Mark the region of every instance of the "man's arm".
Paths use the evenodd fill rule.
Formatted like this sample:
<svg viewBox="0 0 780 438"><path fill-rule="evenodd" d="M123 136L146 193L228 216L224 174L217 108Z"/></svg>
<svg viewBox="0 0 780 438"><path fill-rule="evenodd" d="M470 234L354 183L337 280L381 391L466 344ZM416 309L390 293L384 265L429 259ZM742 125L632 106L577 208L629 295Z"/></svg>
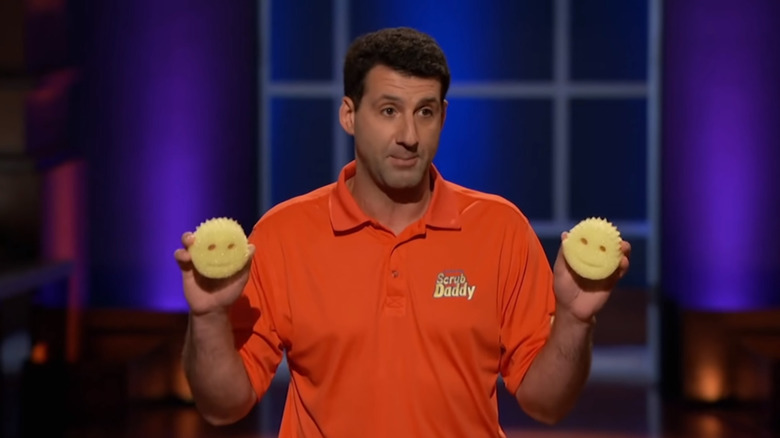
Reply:
<svg viewBox="0 0 780 438"><path fill-rule="evenodd" d="M559 311L554 319L549 339L530 366L516 393L516 398L525 412L538 421L548 424L557 423L573 408L587 380L590 369L592 353L592 332L595 319L585 322Z"/></svg>
<svg viewBox="0 0 780 438"><path fill-rule="evenodd" d="M259 394L267 389L283 354L281 343L270 322L273 307L260 286L262 251L255 255L255 246L252 242L249 248L250 256L244 269L227 279L211 280L199 275L194 269L188 249L195 242L191 233L186 233L181 239L184 247L176 251L175 257L182 271L183 289L190 309L182 360L184 370L198 410L208 422L217 425L232 423L244 417L257 401ZM244 362L244 356L253 358Z"/></svg>
<svg viewBox="0 0 780 438"><path fill-rule="evenodd" d="M555 312L548 338L532 357L530 364L516 387L515 395L523 410L538 421L549 424L557 423L573 408L589 376L592 356L592 334L595 323L595 316L605 304L616 283L627 271L629 263L630 245L624 241L620 244L623 255L618 268L608 279L596 281L588 280L577 275L567 263L561 251L559 251L553 267L552 289L555 297ZM534 246L526 252L524 276L521 281L520 294L525 300L516 300L513 310L531 321L536 321L543 307L531 305L536 296L549 297L549 268L544 269L541 249L534 239ZM519 323L510 323L511 330L507 331L508 336L514 336L514 340L510 345L517 343L517 337L526 337L534 343L539 342L539 330L531 334L518 329ZM516 376L518 372L510 370L508 374ZM522 364L522 354L516 362ZM561 240L566 239L568 233L564 233ZM520 345L529 342L525 339ZM532 348L527 346L526 352Z"/></svg>
<svg viewBox="0 0 780 438"><path fill-rule="evenodd" d="M234 346L233 332L227 311L223 310L201 315L190 314L183 352L183 367L195 400L202 415L210 423L216 425L230 424L244 417L256 403L257 398L246 372L241 358Z"/></svg>

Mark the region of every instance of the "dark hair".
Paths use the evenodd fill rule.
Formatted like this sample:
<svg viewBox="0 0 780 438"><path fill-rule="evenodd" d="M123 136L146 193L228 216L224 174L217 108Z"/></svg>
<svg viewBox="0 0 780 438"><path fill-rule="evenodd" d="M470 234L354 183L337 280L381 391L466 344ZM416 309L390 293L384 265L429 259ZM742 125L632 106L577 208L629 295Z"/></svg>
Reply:
<svg viewBox="0 0 780 438"><path fill-rule="evenodd" d="M343 72L344 88L344 94L351 98L357 108L364 93L365 79L369 71L377 65L383 65L402 73L423 78L437 78L441 84L441 99L444 100L450 84L450 74L445 55L436 41L429 35L408 27L399 27L384 29L365 34L357 38L350 46L346 55Z"/></svg>

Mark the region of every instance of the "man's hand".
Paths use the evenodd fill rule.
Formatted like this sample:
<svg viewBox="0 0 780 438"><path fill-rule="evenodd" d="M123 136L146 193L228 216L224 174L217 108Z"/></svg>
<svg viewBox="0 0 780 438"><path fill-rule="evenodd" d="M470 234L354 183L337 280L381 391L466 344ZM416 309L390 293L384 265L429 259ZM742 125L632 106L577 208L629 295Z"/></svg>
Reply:
<svg viewBox="0 0 780 438"><path fill-rule="evenodd" d="M195 236L190 232L185 232L182 237L182 243L184 247L176 250L174 256L182 272L183 288L185 297L193 315L202 315L218 311L224 311L236 301L241 294L248 280L249 270L255 247L250 244L248 261L241 271L228 278L217 280L206 278L193 268L191 256L187 249L194 243Z"/></svg>
<svg viewBox="0 0 780 438"><path fill-rule="evenodd" d="M560 248L554 266L554 288L557 305L556 314L560 316L562 311L565 316L571 316L582 322L590 323L598 312L603 308L618 280L624 276L628 269L631 246L627 241L620 241L622 258L618 267L612 275L603 280L594 281L579 276L567 263ZM561 237L563 242L567 237L568 233L564 232Z"/></svg>
<svg viewBox="0 0 780 438"><path fill-rule="evenodd" d="M241 295L249 277L249 269L255 248L249 244L249 258L242 270L230 277L218 280L210 279L200 274L194 267L189 249L196 241L192 233L188 232L182 236L183 248L177 249L174 256L182 272L184 294L190 308L190 314L183 351L183 368L198 408L208 422L215 425L229 424L245 416L256 402L257 398L235 345L228 309Z"/></svg>

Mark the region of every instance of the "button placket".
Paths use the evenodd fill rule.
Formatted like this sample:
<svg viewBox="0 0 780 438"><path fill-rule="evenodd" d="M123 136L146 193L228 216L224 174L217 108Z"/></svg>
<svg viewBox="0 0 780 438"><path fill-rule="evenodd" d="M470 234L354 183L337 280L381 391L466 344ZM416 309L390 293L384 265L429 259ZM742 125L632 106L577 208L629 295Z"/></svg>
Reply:
<svg viewBox="0 0 780 438"><path fill-rule="evenodd" d="M389 270L388 277L388 285L385 303L388 308L394 309L399 312L398 315L403 314L403 310L406 305L406 295L407 293L405 285L404 276L402 270L402 252L399 244L396 244L391 250L389 255L388 266Z"/></svg>
<svg viewBox="0 0 780 438"><path fill-rule="evenodd" d="M401 251L400 246L396 245L391 251L389 260L390 278L391 282L390 289L392 295L404 295L403 289L400 285L402 274Z"/></svg>

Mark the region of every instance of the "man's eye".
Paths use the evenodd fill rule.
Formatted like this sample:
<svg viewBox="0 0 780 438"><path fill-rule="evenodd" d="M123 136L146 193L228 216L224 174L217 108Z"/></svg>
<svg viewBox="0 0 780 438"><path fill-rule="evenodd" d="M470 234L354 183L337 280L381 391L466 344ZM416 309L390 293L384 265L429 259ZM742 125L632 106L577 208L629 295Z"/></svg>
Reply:
<svg viewBox="0 0 780 438"><path fill-rule="evenodd" d="M390 116L394 115L396 113L395 109L391 107L388 107L381 110L382 114Z"/></svg>

